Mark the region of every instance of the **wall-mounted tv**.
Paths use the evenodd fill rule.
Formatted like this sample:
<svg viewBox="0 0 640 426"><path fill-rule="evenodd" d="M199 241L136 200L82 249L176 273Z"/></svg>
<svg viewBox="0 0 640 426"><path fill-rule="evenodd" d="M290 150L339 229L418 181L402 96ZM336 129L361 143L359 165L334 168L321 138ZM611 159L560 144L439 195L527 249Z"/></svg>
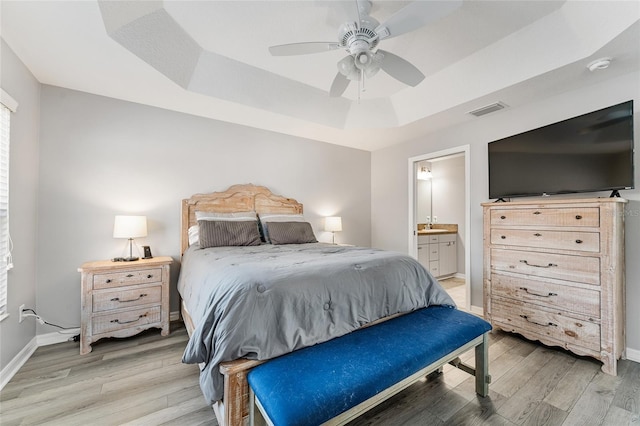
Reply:
<svg viewBox="0 0 640 426"><path fill-rule="evenodd" d="M634 188L634 173L633 100L492 142L488 144L489 172L489 198L495 199L526 196L603 191L614 191Z"/></svg>

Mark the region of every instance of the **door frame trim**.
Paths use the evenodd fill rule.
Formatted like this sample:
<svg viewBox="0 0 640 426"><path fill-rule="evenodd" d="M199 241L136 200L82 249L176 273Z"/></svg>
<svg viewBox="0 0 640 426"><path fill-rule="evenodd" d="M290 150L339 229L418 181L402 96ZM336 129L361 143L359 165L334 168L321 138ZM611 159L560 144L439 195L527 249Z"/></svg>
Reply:
<svg viewBox="0 0 640 426"><path fill-rule="evenodd" d="M408 252L410 256L417 258L416 208L416 204L415 200L416 196L417 164L422 161L463 153L465 158L465 250L465 289L466 293L465 308L468 311L471 307L471 288L470 275L471 267L470 244L470 215L471 217L470 204L470 144L460 146L415 156L408 159L408 198L409 202L408 215L408 227L409 243Z"/></svg>

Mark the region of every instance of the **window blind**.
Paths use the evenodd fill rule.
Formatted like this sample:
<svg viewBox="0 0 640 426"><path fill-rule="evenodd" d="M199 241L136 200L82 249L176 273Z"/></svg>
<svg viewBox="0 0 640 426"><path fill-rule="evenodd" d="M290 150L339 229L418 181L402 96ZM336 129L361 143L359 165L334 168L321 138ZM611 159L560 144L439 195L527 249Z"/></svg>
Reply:
<svg viewBox="0 0 640 426"><path fill-rule="evenodd" d="M8 197L9 191L9 150L10 128L10 109L3 104L0 104L0 315L5 314L7 309L7 273L9 264L10 254L9 223Z"/></svg>

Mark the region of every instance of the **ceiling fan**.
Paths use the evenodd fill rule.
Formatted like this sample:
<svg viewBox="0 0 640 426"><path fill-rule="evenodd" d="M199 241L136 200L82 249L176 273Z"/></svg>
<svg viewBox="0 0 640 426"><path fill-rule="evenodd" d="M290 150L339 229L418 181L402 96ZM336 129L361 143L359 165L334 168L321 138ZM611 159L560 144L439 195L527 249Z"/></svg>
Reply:
<svg viewBox="0 0 640 426"><path fill-rule="evenodd" d="M355 0L355 4L349 2L349 6L345 8L349 20L338 28L338 42L306 42L278 45L269 47L270 53L275 56L287 56L326 52L342 48L350 53L337 63L338 71L329 91L330 97L338 97L343 94L352 80L363 82L365 78L371 78L381 69L394 78L403 83L414 87L420 83L425 77L420 70L406 60L387 51L377 48L380 41L407 33L447 15L461 6L463 0L433 1L414 1L397 12L382 24L369 15L372 4L370 0Z"/></svg>

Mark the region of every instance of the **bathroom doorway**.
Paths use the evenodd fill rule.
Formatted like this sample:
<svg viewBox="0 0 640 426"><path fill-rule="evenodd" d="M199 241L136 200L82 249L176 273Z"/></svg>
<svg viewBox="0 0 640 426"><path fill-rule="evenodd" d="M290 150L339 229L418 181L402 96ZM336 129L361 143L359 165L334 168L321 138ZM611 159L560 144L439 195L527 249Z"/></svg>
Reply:
<svg viewBox="0 0 640 426"><path fill-rule="evenodd" d="M470 185L470 174L469 145L425 154L409 158L409 253L420 261L438 280L454 299L460 309L470 310L470 247L469 243L470 203L469 189Z"/></svg>

